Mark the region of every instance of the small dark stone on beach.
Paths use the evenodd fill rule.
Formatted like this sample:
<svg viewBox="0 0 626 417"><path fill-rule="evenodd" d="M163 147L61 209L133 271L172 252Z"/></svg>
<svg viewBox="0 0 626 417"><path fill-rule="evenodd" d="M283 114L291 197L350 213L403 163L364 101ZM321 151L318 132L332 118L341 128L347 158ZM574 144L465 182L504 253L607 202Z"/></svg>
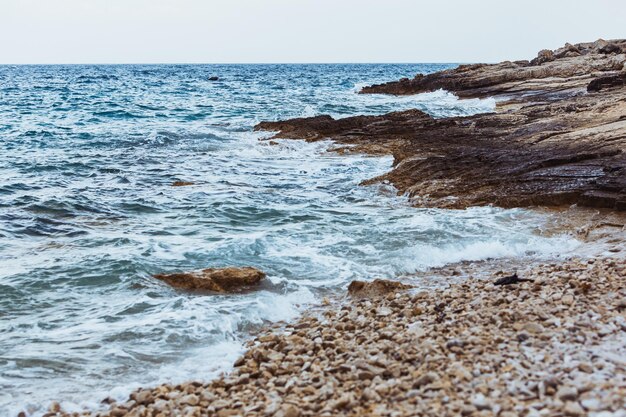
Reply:
<svg viewBox="0 0 626 417"><path fill-rule="evenodd" d="M529 279L519 278L517 274L512 274L514 275L504 277L499 279L494 282L494 285L509 285L516 284L522 282L531 282L533 281Z"/></svg>

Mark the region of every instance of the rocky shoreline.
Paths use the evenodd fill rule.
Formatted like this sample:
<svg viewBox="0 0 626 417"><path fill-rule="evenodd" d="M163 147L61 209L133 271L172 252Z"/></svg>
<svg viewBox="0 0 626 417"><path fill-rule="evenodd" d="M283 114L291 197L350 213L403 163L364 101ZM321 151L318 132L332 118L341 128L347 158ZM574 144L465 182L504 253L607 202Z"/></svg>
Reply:
<svg viewBox="0 0 626 417"><path fill-rule="evenodd" d="M230 373L210 382L198 381L140 389L121 404L107 398L102 410L67 414L55 402L46 417L89 415L105 417L230 416L519 416L626 416L626 223L619 212L626 209L626 40L568 45L556 51L541 51L535 60L469 66L365 88L362 93L412 94L444 88L462 97L497 97L497 113L437 120L417 110L335 120L327 116L261 123L256 129L278 132L274 138L335 141L335 151L394 155L393 171L370 182L390 181L417 206L456 208L491 204L507 207L562 207L573 204L605 209L576 231L580 238L603 243L603 249L588 257L528 265L524 259L449 266L398 282L352 283L349 295L339 294L292 323L282 323L259 332ZM573 224L564 220L563 229L573 231Z"/></svg>
<svg viewBox="0 0 626 417"><path fill-rule="evenodd" d="M294 323L278 325L261 333L249 343L247 352L236 363L231 373L209 383L195 382L138 390L126 401L94 415L111 417L132 416L361 416L519 416L623 416L626 405L626 265L623 258L599 258L585 260L573 259L561 264L542 264L523 272L523 282L497 286L492 279L468 278L428 291L407 289L403 286L383 285L376 290L355 292L355 296L333 300L332 306L315 309ZM49 416L57 415L58 405L53 403Z"/></svg>
<svg viewBox="0 0 626 417"><path fill-rule="evenodd" d="M491 64L464 65L454 69L364 88L361 93L394 94L415 94L444 88L464 98L494 96L498 101L497 112L464 117L435 119L417 109L378 116L358 116L335 120L330 115L260 123L256 130L279 132L273 137L313 141L329 139L336 142L336 151L394 155L394 170L370 182L389 181L403 194L408 194L415 206L458 208L492 204L505 207L550 206L561 207L573 204L626 211L626 39L572 45L553 51L541 51L535 60Z"/></svg>

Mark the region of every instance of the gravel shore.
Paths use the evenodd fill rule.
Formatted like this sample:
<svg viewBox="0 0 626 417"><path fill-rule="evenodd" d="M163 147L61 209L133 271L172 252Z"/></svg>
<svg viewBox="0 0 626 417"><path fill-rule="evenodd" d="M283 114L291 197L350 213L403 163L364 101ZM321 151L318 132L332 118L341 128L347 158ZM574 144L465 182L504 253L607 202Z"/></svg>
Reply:
<svg viewBox="0 0 626 417"><path fill-rule="evenodd" d="M556 264L541 264L519 274L525 281L509 285L494 285L497 277L463 279L435 290L396 289L379 296L370 294L365 298L351 297L335 300L292 323L268 329L249 342L249 348L231 373L209 383L191 382L175 386L167 384L134 392L126 403L112 403L108 410L92 414L100 416L285 416L501 416L626 416L626 260L619 258L574 259ZM49 416L66 415L53 403Z"/></svg>

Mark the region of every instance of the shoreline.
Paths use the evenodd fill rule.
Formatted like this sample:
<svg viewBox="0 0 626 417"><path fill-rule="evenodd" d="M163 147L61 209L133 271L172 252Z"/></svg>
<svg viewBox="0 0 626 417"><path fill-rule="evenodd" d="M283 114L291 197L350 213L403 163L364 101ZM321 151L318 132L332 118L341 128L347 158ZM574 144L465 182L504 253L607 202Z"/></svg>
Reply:
<svg viewBox="0 0 626 417"><path fill-rule="evenodd" d="M187 415L192 416L256 416L371 415L375 416L446 415L514 416L518 415L619 416L626 405L626 364L622 359L626 351L626 256L613 258L600 254L586 259L574 257L556 262L538 262L512 265L506 260L469 263L467 270L455 264L419 274L433 284L409 289L394 289L361 297L340 294L310 309L294 322L281 322L265 328L247 342L245 354L236 361L231 372L209 382L192 381L176 385L164 384L131 392L128 402L110 402L109 410L80 413L63 413L57 404L52 405L48 416L93 415L102 417ZM515 269L521 278L533 280L509 286L494 286L494 280L507 275Z"/></svg>
<svg viewBox="0 0 626 417"><path fill-rule="evenodd" d="M334 151L394 155L394 170L367 183L388 180L420 207L461 208L488 204L556 211L559 219L552 232L569 231L583 240L581 258L534 261L509 259L453 264L413 276L438 284L362 298L339 294L310 309L293 323L280 323L261 330L229 373L210 382L190 382L178 385L166 384L133 392L126 403L110 403L108 410L65 414L55 402L46 416L243 416L371 415L376 416L434 415L501 416L626 416L626 365L622 359L626 354L626 230L624 219L626 157L619 147L626 146L626 119L617 116L625 109L626 88L602 80L600 90L587 94L582 88L620 72L614 59L626 61L625 54L599 52L606 44L592 43L564 51L540 52L537 62L465 66L420 78L375 86L375 93L395 94L399 84L405 94L420 92L422 80L431 77L425 85L469 79L471 88L451 91L463 97L507 96L492 114L436 120L417 110L335 120L326 116L260 123L256 130L279 131L274 137L312 141L331 139L336 145ZM508 69L536 76L533 67L549 66L547 77L510 80ZM572 65L595 63L596 59L611 65L594 67L597 73L578 76ZM494 280L515 273L533 281L495 287ZM492 85L471 84L490 72L505 75ZM573 203L596 209L563 209ZM512 91L510 83L527 88ZM555 81L556 73L569 77ZM402 277L402 282L411 283L411 277Z"/></svg>
<svg viewBox="0 0 626 417"><path fill-rule="evenodd" d="M397 96L430 92L443 89L463 98L483 98L487 96L497 99L496 112L471 116L436 119L419 110L399 111L376 116L356 116L339 119L326 115L259 123L254 130L272 132L275 138L310 141L332 140L338 153L393 154L395 164L390 172L363 182L368 184L386 181L392 184L417 207L452 208L491 205L507 208L520 207L566 207L572 205L626 211L626 89L626 40L599 41L567 46L554 51L540 51L537 58L526 61L465 65L452 69L364 88L360 94L388 94Z"/></svg>
<svg viewBox="0 0 626 417"><path fill-rule="evenodd" d="M87 416L110 417L135 416L263 416L370 415L374 416L449 415L511 416L518 415L559 415L622 416L618 411L626 405L626 362L602 362L596 370L597 357L590 353L571 369L559 369L559 379L539 380L537 376L547 374L539 364L530 362L515 365L526 370L527 381L510 377L505 382L497 372L491 374L501 386L499 390L486 389L492 382L480 384L472 396L465 395L468 383L484 375L461 378L476 373L469 365L473 356L464 352L468 345L462 344L455 348L456 338L441 339L439 327L418 332L418 336L435 343L440 352L459 356L444 372L403 363L412 373L398 377L381 370L369 380L365 376L376 367L383 369L368 351L355 356L348 347L338 354L327 351L337 340L347 342L359 336L366 337L367 346L385 345L378 349L383 352L403 351L399 344L412 340L415 323L438 323L437 305L446 304L445 311L452 327L463 321L465 330L475 324L459 319L476 312L485 322L471 333L494 335L506 331L499 339L505 354L494 353L487 363L493 366L511 359L511 342L522 350L526 345L541 350L546 341L556 339L560 348L575 349L598 337L602 346L622 347L612 358L626 353L626 278L626 215L618 212L573 208L569 210L544 209L554 215L555 223L543 232L549 235L567 233L581 240L581 246L568 253L546 259L510 257L454 263L398 278L393 281L415 286L409 290L396 289L387 294L353 297L343 292L329 295L292 322L280 321L260 328L249 335L244 354L229 371L210 381L192 381L141 388L131 393L127 401L117 402L108 397L103 400L104 409L65 413L58 403L52 403L46 416ZM552 311L537 317L543 327L540 334L529 333L525 327L517 329L515 320L494 327L491 318L503 314L499 309L503 304L516 302L505 311L518 319L538 313L533 308L544 307L546 297L528 298L537 293L571 295L576 298L570 305L549 297L562 323L570 323L569 328L552 321ZM576 318L568 309L581 301L580 311L592 310L600 306L614 306L601 311L602 323L615 325L609 334L602 328L586 333L584 344L570 344L564 339L572 332L571 322ZM327 389L324 397L312 401L307 386L334 376L341 368L344 379L336 379L332 396ZM511 394L504 388L511 383L533 385L535 391L522 389L510 398L523 393L524 402L500 402ZM494 281L514 273L533 282L501 287L493 286ZM585 378L595 378L601 376L622 377L613 383L590 387ZM598 293L594 286L599 271L606 276L608 290ZM581 394L574 400L560 400L557 394L559 387ZM387 394L394 392L388 381L403 380L396 390L392 404L384 402ZM590 296L583 299L576 287L588 281ZM414 388L405 381L430 380L436 372L437 379ZM462 390L455 402L450 400L452 391L458 387ZM315 350L296 349L300 344L311 342ZM401 407L396 405L401 392L407 395ZM383 365L393 367L395 359L389 357ZM347 312L351 314L348 327L345 317L336 317ZM404 314L416 308L422 309L418 315ZM332 366L322 367L331 358L336 361ZM397 333L399 338L385 339L392 333ZM345 389L346 381L357 384ZM453 304L440 302L447 297ZM382 316L370 312L383 310ZM295 354L286 365L284 359ZM422 351L413 351L413 359ZM538 283L542 286L541 291L534 288ZM322 343L315 342L321 334ZM314 328L316 335L307 334ZM419 403L426 408L417 410Z"/></svg>

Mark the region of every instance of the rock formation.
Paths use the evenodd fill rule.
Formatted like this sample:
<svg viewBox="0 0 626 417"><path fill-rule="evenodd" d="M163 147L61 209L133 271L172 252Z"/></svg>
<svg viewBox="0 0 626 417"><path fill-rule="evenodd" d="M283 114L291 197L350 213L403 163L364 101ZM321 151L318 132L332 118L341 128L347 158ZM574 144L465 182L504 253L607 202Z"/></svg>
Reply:
<svg viewBox="0 0 626 417"><path fill-rule="evenodd" d="M371 93L403 95L422 93L443 89L454 92L460 97L480 97L525 94L531 92L543 94L558 93L565 89L574 89L586 87L589 82L597 77L597 73L616 74L623 70L626 59L626 40L617 40L609 41L599 40L592 43L583 43L575 45L568 44L564 47L554 51L544 50L540 51L537 57L530 61L508 61L497 64L480 64L462 65L456 68L427 75L418 74L415 78L402 80L363 88L361 93Z"/></svg>
<svg viewBox="0 0 626 417"><path fill-rule="evenodd" d="M165 282L174 287L181 289L195 291L204 291L222 293L235 292L258 285L267 276L263 272L255 268L249 267L238 268L230 267L228 268L211 268L198 271L167 274L156 274L154 277Z"/></svg>
<svg viewBox="0 0 626 417"><path fill-rule="evenodd" d="M335 120L330 115L260 123L256 130L278 131L275 137L313 141L332 138L338 145L338 150L376 154L393 154L395 160L392 172L367 182L390 181L417 206L457 208L493 204L504 207L580 205L626 211L626 69L626 39L570 45L551 52L543 51L532 61L468 65L436 73L365 88L361 93L413 94L444 88L462 97L498 97L497 113L437 119L415 109L378 116L358 116Z"/></svg>

